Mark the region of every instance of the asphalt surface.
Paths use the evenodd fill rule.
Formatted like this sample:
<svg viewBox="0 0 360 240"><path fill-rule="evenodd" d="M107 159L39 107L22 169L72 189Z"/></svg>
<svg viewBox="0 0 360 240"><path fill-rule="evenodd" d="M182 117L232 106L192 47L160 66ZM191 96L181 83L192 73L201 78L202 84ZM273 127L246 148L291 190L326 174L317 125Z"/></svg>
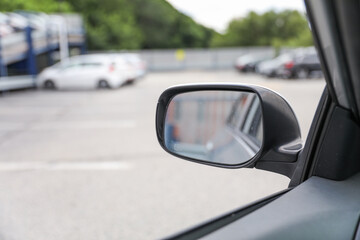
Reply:
<svg viewBox="0 0 360 240"><path fill-rule="evenodd" d="M289 182L288 178L280 175L258 170L248 169L229 170L204 166L177 159L164 152L157 143L154 126L155 112L158 95L170 85L193 82L225 82L248 83L262 85L278 92L288 99L298 117L303 135L306 136L309 127L324 85L323 79L316 79L296 81L292 80L268 79L253 75L241 75L232 71L220 71L214 72L192 71L187 72L152 73L134 85L115 90L73 91L21 91L8 93L0 96L0 239L6 240L74 239L153 239L163 237L285 188Z"/></svg>

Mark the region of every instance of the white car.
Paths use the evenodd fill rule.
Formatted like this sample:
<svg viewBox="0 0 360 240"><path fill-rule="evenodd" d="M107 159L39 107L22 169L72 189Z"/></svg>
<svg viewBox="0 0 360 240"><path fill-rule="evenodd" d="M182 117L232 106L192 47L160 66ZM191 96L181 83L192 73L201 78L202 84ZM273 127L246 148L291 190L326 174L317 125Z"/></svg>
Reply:
<svg viewBox="0 0 360 240"><path fill-rule="evenodd" d="M37 86L50 89L77 88L116 88L121 86L127 82L131 73L129 66L124 59L115 55L93 54L91 55L83 55L71 57L43 70L37 77Z"/></svg>
<svg viewBox="0 0 360 240"><path fill-rule="evenodd" d="M145 61L142 59L141 58L139 54L133 53L120 53L119 56L123 57L130 66L132 69L132 75L130 79L128 80L133 81L136 79L142 78L146 73L147 69L147 65Z"/></svg>

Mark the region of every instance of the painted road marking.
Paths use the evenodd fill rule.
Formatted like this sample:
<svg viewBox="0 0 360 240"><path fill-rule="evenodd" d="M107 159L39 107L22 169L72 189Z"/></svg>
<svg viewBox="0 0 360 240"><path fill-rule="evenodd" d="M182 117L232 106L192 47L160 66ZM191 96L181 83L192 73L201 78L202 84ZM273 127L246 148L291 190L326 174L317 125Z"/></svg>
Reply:
<svg viewBox="0 0 360 240"><path fill-rule="evenodd" d="M82 162L69 161L65 162L0 162L0 171L27 171L32 170L55 171L70 171L74 170L76 171L80 171L115 170L130 170L132 167L132 165L126 162L114 161Z"/></svg>
<svg viewBox="0 0 360 240"><path fill-rule="evenodd" d="M31 130L67 130L80 129L84 130L91 129L122 129L135 128L137 125L135 121L129 120L123 120L119 121L66 121L48 122L42 123L38 125L31 126Z"/></svg>
<svg viewBox="0 0 360 240"><path fill-rule="evenodd" d="M119 120L115 121L63 121L41 122L27 124L25 123L15 123L0 121L0 131L10 131L29 130L33 131L54 130L73 130L80 129L78 130L99 129L126 129L135 128L137 125L136 121L132 120Z"/></svg>

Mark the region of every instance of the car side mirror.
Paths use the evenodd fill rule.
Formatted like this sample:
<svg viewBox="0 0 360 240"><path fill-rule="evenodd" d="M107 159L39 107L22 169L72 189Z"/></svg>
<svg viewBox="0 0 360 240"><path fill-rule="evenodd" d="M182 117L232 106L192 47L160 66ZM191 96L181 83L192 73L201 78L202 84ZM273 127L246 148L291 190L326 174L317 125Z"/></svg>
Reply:
<svg viewBox="0 0 360 240"><path fill-rule="evenodd" d="M280 173L289 176L291 175L299 152L302 148L300 130L295 114L287 102L278 94L268 89L257 86L230 84L192 84L172 87L163 92L158 101L156 116L156 130L159 143L169 153L180 158L199 163L215 166L229 168L255 167Z"/></svg>

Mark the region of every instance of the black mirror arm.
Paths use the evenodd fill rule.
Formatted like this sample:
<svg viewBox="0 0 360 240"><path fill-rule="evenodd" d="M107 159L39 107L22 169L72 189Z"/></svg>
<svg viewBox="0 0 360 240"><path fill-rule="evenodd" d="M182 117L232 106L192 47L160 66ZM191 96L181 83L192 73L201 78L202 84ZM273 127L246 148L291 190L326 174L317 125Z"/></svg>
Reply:
<svg viewBox="0 0 360 240"><path fill-rule="evenodd" d="M297 165L297 160L299 155L303 148L301 143L296 143L291 146L285 146L274 149L270 151L262 157L255 164L254 168L275 172L284 175L290 178L293 176L295 169Z"/></svg>

